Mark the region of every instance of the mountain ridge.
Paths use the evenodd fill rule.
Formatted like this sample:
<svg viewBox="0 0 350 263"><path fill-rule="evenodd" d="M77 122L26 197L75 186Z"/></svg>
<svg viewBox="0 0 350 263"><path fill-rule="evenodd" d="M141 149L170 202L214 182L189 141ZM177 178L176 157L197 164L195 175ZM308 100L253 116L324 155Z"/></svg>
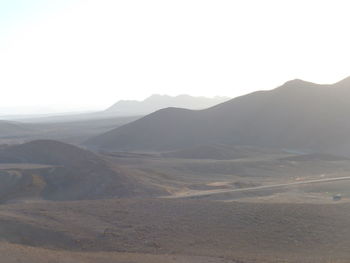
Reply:
<svg viewBox="0 0 350 263"><path fill-rule="evenodd" d="M207 109L197 111L169 108L158 111L136 121L91 139L87 141L87 145L100 149L115 150L143 150L150 151L174 150L197 145L215 143L224 143L278 148L297 149L316 151L326 151L339 154L350 154L350 142L347 138L350 131L350 124L347 119L350 114L350 106L347 99L350 95L350 83L346 80L332 84L322 85L298 80L290 81L272 90L255 92L235 98Z"/></svg>

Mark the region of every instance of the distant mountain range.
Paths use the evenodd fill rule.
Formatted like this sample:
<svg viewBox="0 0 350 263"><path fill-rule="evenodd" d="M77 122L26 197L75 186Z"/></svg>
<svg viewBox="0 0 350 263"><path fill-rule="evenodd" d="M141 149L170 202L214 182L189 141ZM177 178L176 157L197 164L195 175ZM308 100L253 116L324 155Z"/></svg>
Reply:
<svg viewBox="0 0 350 263"><path fill-rule="evenodd" d="M105 111L105 112L112 113L125 116L134 115L145 115L164 108L173 107L183 108L190 109L203 109L211 107L217 104L221 103L230 99L231 98L225 97L216 97L212 98L202 97L195 97L187 95L180 95L175 97L166 95L157 95L157 94L149 97L142 101L128 100L123 100L119 101Z"/></svg>
<svg viewBox="0 0 350 263"><path fill-rule="evenodd" d="M187 95L172 96L164 95L153 95L142 101L130 100L121 100L105 110L93 112L77 113L62 113L34 115L15 115L1 116L1 110L0 113L0 120L14 120L22 122L33 122L37 123L54 122L68 122L98 119L102 119L120 117L143 116L164 108L171 107L177 107L196 110L199 109L205 109L229 100L231 98L225 97L215 97L211 98L205 97L195 97Z"/></svg>
<svg viewBox="0 0 350 263"><path fill-rule="evenodd" d="M203 145L219 143L233 145L245 145L306 151L316 151L350 155L350 77L332 85L321 85L297 79L290 81L275 89L268 91L260 91L236 98L210 108L198 111L176 108L169 108L163 109L119 128L110 131L87 141L86 145L94 148L114 151L127 150L155 151L174 150Z"/></svg>

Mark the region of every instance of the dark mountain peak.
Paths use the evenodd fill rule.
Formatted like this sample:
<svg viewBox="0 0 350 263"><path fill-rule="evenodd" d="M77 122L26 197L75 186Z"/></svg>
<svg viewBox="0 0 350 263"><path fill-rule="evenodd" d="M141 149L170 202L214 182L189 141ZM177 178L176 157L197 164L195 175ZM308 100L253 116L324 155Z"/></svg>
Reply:
<svg viewBox="0 0 350 263"><path fill-rule="evenodd" d="M301 84L307 82L301 79L295 78L297 79L290 80L285 83L285 85L288 84Z"/></svg>
<svg viewBox="0 0 350 263"><path fill-rule="evenodd" d="M317 84L310 82L299 79L295 79L288 81L280 87L291 88L300 88L312 86L317 85Z"/></svg>

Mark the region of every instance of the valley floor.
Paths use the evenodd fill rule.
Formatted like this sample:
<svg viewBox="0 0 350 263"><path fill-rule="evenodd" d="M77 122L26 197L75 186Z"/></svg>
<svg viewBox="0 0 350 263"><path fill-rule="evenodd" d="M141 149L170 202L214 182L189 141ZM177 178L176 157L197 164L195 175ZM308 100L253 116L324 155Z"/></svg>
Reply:
<svg viewBox="0 0 350 263"><path fill-rule="evenodd" d="M274 152L227 160L164 157L156 153L104 153L94 154L81 149L55 142L42 141L31 144L15 147L12 160L8 150L3 152L3 162L0 166L0 257L0 263L159 263L350 263L350 159L319 155L295 156L289 153ZM16 161L18 156L22 158L16 163L6 163L7 159ZM51 159L48 163L46 149L50 149Z"/></svg>

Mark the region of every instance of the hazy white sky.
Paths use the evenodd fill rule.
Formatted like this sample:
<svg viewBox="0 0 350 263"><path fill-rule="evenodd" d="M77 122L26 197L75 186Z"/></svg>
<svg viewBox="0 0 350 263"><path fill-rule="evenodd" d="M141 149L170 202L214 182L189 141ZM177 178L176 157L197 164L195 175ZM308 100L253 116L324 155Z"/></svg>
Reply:
<svg viewBox="0 0 350 263"><path fill-rule="evenodd" d="M349 32L350 18L350 1L323 0L210 0L146 0L59 0L0 0L0 107L35 106L45 107L49 105L58 109L85 108L103 108L120 99L142 99L153 93L175 95L185 93L195 95L213 96L217 95L236 96L260 89L271 89L291 79L298 78L321 83L332 83L350 75L350 36Z"/></svg>

